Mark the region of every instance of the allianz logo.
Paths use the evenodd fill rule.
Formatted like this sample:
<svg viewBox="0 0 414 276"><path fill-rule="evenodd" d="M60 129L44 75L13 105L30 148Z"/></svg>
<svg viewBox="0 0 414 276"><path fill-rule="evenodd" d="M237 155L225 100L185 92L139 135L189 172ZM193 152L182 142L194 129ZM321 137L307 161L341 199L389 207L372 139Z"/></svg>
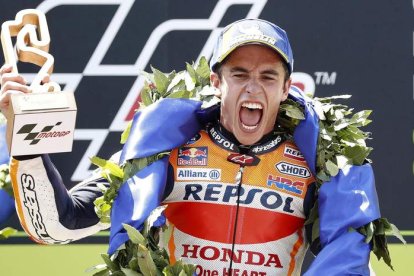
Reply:
<svg viewBox="0 0 414 276"><path fill-rule="evenodd" d="M178 168L177 173L177 180L209 180L220 181L221 179L221 169L217 169L213 168L212 169L202 168Z"/></svg>

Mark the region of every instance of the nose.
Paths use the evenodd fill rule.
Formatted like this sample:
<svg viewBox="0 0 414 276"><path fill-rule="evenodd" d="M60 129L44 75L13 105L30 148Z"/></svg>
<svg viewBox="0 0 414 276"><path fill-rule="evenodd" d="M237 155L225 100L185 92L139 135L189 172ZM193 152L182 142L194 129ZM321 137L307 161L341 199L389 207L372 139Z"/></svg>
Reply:
<svg viewBox="0 0 414 276"><path fill-rule="evenodd" d="M251 94L256 94L261 92L261 86L257 78L253 77L251 78L250 78L246 85L246 91Z"/></svg>

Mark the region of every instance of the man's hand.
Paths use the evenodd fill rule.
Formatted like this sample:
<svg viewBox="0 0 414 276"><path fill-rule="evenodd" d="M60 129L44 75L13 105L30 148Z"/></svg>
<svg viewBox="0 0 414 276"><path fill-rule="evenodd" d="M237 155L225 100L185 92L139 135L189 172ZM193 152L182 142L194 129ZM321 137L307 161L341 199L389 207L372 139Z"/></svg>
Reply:
<svg viewBox="0 0 414 276"><path fill-rule="evenodd" d="M15 94L26 93L32 93L31 87L27 86L27 82L20 74L12 72L12 66L5 63L0 69L0 82L1 86L0 93L0 108L2 113L7 117L9 110L11 95ZM42 80L42 83L46 83L49 82L49 75L45 75Z"/></svg>

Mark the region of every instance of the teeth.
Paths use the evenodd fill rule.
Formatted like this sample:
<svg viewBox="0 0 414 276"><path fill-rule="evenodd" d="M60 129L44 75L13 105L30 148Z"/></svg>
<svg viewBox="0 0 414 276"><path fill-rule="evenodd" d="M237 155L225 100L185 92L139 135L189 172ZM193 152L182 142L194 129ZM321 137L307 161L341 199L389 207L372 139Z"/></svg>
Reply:
<svg viewBox="0 0 414 276"><path fill-rule="evenodd" d="M258 125L252 126L248 126L242 123L242 126L248 130L253 130L258 127Z"/></svg>
<svg viewBox="0 0 414 276"><path fill-rule="evenodd" d="M242 104L242 107L245 107L251 109L263 109L263 106L259 103L246 102Z"/></svg>

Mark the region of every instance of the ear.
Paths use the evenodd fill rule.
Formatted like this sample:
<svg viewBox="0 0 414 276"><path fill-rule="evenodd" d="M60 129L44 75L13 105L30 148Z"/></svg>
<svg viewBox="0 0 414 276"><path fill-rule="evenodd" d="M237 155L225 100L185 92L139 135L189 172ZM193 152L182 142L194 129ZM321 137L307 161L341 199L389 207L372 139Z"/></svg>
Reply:
<svg viewBox="0 0 414 276"><path fill-rule="evenodd" d="M220 99L221 95L221 91L220 88L221 82L220 78L218 74L214 72L211 72L210 75L210 82L211 86L215 88L216 92L215 96L219 97Z"/></svg>
<svg viewBox="0 0 414 276"><path fill-rule="evenodd" d="M292 80L290 77L284 84L281 101L285 101L287 99L289 92Z"/></svg>

